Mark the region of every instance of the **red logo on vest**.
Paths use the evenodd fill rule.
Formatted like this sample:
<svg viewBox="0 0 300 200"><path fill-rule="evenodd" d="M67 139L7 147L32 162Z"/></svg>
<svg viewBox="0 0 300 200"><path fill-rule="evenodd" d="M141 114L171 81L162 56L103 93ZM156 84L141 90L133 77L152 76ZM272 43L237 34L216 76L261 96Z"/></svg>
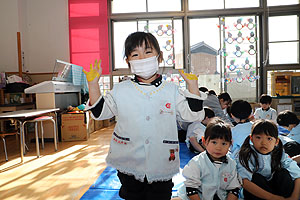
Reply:
<svg viewBox="0 0 300 200"><path fill-rule="evenodd" d="M165 104L166 108L170 109L171 107L171 103L166 103L166 106Z"/></svg>

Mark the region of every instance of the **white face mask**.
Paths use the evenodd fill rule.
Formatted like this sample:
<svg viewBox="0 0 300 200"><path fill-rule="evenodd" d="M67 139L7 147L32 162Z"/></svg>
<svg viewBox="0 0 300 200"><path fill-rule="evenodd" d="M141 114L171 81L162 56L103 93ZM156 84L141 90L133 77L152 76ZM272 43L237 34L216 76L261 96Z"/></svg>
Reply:
<svg viewBox="0 0 300 200"><path fill-rule="evenodd" d="M158 60L157 56L152 56L154 57L145 58L147 59L133 60L129 61L131 69L131 72L144 79L148 79L152 77L158 70Z"/></svg>

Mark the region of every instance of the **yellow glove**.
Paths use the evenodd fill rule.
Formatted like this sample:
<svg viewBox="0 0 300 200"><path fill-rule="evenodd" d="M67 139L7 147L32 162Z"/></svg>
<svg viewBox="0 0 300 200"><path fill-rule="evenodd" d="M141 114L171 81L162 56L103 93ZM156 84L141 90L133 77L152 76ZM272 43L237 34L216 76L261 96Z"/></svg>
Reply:
<svg viewBox="0 0 300 200"><path fill-rule="evenodd" d="M89 82L93 81L96 77L99 78L101 74L100 74L102 70L100 70L101 60L98 61L97 59L96 59L93 67L93 64L90 64L90 71L88 72L83 69L83 71L86 75L88 82Z"/></svg>
<svg viewBox="0 0 300 200"><path fill-rule="evenodd" d="M185 73L183 70L178 70L185 75L189 80L198 80L198 77L194 74Z"/></svg>

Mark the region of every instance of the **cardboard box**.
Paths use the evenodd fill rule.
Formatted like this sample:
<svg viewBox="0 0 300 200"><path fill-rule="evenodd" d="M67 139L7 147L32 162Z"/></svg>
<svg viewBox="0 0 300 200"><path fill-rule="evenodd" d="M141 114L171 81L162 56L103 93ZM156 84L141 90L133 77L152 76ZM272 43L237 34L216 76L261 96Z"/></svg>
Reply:
<svg viewBox="0 0 300 200"><path fill-rule="evenodd" d="M91 117L89 112L86 112L82 113L72 113L70 114L66 113L61 115L61 131L62 141L70 141L83 140L87 140L89 137L90 133L94 132L94 121Z"/></svg>
<svg viewBox="0 0 300 200"><path fill-rule="evenodd" d="M98 130L99 130L104 127L103 120L95 120L94 125L95 123L95 131Z"/></svg>

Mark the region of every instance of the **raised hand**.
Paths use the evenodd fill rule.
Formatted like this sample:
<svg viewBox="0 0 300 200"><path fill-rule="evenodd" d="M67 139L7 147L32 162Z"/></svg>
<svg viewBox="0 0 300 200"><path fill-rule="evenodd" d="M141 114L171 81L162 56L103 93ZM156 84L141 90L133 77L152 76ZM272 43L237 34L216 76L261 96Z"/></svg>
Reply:
<svg viewBox="0 0 300 200"><path fill-rule="evenodd" d="M198 79L196 75L194 74L185 73L183 70L178 70L180 74L186 82L186 83L188 87L189 92L196 95L200 96L200 93L198 87Z"/></svg>
<svg viewBox="0 0 300 200"><path fill-rule="evenodd" d="M88 72L83 69L83 71L86 75L88 83L89 82L94 82L98 83L99 80L102 73L101 62L100 58L99 61L96 59L94 65L92 64L90 64L90 71Z"/></svg>
<svg viewBox="0 0 300 200"><path fill-rule="evenodd" d="M186 73L182 70L178 70L181 75L184 79L186 82L186 79L193 80L198 80L198 78L195 74L189 73L191 74Z"/></svg>

